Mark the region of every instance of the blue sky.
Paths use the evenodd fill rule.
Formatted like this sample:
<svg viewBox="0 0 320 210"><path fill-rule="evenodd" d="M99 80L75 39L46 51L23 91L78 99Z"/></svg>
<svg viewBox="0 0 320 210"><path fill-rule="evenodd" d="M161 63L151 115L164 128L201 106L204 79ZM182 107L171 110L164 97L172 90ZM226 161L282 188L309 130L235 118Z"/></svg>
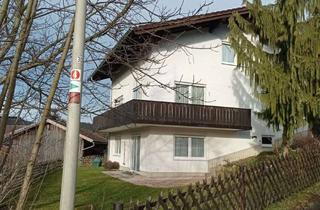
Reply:
<svg viewBox="0 0 320 210"><path fill-rule="evenodd" d="M242 4L242 0L214 0L212 6L211 4L209 8L207 8L209 12L227 9L241 6ZM205 1L206 0L184 0L183 9L184 12L197 9L201 5L205 2L213 2L209 0ZM161 3L169 8L179 7L183 1L181 0L160 0Z"/></svg>
<svg viewBox="0 0 320 210"><path fill-rule="evenodd" d="M214 2L207 8L206 8L208 12L210 12L228 9L238 7L242 5L243 0L183 0L159 0L159 3L168 8L172 8L179 7L183 1L183 6L182 8L184 12L187 12L191 10L195 10L199 8L200 4L201 5L205 2L209 3L210 2ZM266 4L274 2L276 0L262 0L262 3Z"/></svg>

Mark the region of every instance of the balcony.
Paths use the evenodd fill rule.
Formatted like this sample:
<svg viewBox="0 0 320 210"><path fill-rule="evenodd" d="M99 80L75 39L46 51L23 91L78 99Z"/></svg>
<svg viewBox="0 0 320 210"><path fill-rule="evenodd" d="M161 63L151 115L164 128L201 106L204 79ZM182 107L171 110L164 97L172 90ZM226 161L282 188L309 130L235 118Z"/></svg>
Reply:
<svg viewBox="0 0 320 210"><path fill-rule="evenodd" d="M132 100L128 102L110 110L94 118L93 124L96 129L103 130L123 126L143 124L173 125L182 126L206 127L230 129L251 130L251 109L211 106L187 104L166 102L139 100Z"/></svg>

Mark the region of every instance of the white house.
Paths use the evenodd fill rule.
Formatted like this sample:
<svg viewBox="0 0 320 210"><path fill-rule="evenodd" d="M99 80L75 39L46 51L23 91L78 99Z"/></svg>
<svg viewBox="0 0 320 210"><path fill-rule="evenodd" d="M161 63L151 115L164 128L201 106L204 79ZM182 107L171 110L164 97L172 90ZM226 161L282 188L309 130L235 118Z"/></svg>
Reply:
<svg viewBox="0 0 320 210"><path fill-rule="evenodd" d="M138 26L127 33L92 75L92 79L96 81L108 78L112 79L112 108L94 119L94 125L109 137L109 159L120 163L121 168L133 170L146 175L173 174L179 175L190 174L203 174L209 172L216 162L226 159L242 158L256 154L260 151L262 142L267 146L280 137L280 133L276 133L266 127L266 123L258 119L254 113L262 108L259 102L253 97L248 79L241 71L236 69L236 57L228 42L228 19L235 11L247 17L248 13L246 8L242 7L234 9Z"/></svg>

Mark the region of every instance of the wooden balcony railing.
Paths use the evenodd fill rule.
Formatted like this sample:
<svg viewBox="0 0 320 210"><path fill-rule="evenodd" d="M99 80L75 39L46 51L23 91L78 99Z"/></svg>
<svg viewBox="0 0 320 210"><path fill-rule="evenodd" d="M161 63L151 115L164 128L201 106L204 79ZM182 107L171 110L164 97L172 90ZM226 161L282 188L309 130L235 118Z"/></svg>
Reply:
<svg viewBox="0 0 320 210"><path fill-rule="evenodd" d="M224 128L250 130L251 128L251 109L211 106L187 104L166 102L139 100L132 100L128 102L110 110L94 118L94 127L99 130L122 126L134 123L135 124L141 123L142 124L154 124L175 125L188 126L207 127Z"/></svg>

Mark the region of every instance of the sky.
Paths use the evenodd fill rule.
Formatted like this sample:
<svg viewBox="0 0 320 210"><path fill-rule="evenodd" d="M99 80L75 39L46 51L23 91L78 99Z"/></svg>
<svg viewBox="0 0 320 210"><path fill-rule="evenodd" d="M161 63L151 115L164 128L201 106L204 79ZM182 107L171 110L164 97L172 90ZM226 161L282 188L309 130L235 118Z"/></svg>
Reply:
<svg viewBox="0 0 320 210"><path fill-rule="evenodd" d="M243 0L159 0L159 3L166 7L171 9L172 8L179 7L183 1L183 6L182 8L184 12L189 12L187 11L198 9L200 5L201 5L206 2L206 3L213 2L210 6L206 8L207 12L211 12L228 9L242 6ZM266 4L274 2L274 0L262 0L262 3Z"/></svg>
<svg viewBox="0 0 320 210"><path fill-rule="evenodd" d="M206 3L213 2L210 0L206 0L208 1L202 0L160 0L161 3L169 8L179 7L183 1L183 11L185 12L199 8L199 5L201 5L206 2ZM212 5L211 5L207 8L209 11L209 12L222 10L231 8L238 7L242 5L242 0L214 0Z"/></svg>

